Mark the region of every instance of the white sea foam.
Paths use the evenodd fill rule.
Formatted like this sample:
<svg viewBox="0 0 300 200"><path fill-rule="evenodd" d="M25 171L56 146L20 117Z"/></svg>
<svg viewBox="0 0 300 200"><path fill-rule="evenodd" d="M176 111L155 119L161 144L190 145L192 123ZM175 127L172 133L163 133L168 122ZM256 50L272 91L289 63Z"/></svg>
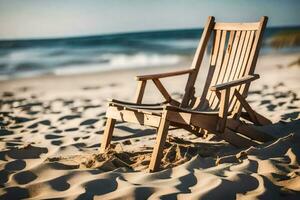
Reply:
<svg viewBox="0 0 300 200"><path fill-rule="evenodd" d="M54 69L54 74L58 75L77 74L96 72L101 71L105 71L115 69L130 68L149 67L168 66L177 64L182 61L182 57L177 55L163 55L153 54L149 55L140 53L141 54L129 55L122 54L118 55L108 55L108 54L101 56L104 60L105 59L109 61L105 63L91 63L76 65L76 64L64 67L61 67Z"/></svg>
<svg viewBox="0 0 300 200"><path fill-rule="evenodd" d="M110 62L110 66L116 68L131 67L129 66L136 67L145 67L150 66L167 65L171 65L179 63L181 58L177 55L162 55L154 54L150 55L139 53L141 54L131 55L116 55L112 58Z"/></svg>

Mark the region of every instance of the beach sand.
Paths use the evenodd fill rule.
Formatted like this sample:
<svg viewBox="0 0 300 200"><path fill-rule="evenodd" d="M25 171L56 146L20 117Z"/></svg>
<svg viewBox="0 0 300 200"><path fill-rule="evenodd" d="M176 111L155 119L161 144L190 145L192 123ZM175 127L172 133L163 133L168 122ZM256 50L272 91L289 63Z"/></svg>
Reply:
<svg viewBox="0 0 300 200"><path fill-rule="evenodd" d="M161 171L156 173L146 173L155 139L155 130L148 127L142 127L134 124L118 123L113 136L113 149L104 155L98 153L105 123L106 99L113 98L129 101L134 97L136 86L135 75L153 73L179 69L184 67L153 68L122 70L81 75L65 76L46 76L35 78L13 80L0 82L0 93L1 97L0 108L0 199L19 199L23 198L38 199L60 198L71 199L217 199L278 199L283 198L300 200L300 66L287 66L299 57L299 54L265 55L259 57L257 72L262 77L251 85L248 100L255 110L272 120L274 124L260 128L278 139L271 142L247 149L238 149L212 134L208 134L205 138L200 138L186 131L179 129L170 131L164 151ZM181 99L186 81L185 76L163 80L174 98ZM149 102L162 100L154 86L150 83L146 89L145 102ZM203 83L203 79L196 84Z"/></svg>

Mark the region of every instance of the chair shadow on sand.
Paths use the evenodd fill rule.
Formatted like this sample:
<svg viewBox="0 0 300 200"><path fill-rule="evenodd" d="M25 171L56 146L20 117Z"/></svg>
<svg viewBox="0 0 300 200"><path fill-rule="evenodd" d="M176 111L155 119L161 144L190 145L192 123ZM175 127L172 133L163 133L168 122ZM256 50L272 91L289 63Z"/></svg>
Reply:
<svg viewBox="0 0 300 200"><path fill-rule="evenodd" d="M26 170L26 159L40 159L41 154L48 153L48 149L29 145L23 148L15 148L13 142L9 142L7 146L9 150L0 152L0 160L7 161L0 173L0 188L9 181L11 175L15 173L12 178L19 186L11 186L3 189L4 193L0 199L19 199L31 197L31 188L38 186L34 182L37 178L37 174L30 170ZM280 92L270 93L266 93L262 92L262 96L273 96L281 99L287 103L287 108L294 110L281 115L281 119L289 122L280 121L268 126L256 127L270 134L276 138L281 138L293 133L293 138L299 145L300 137L300 127L299 112L296 110L298 104L290 101L300 102L295 93L288 92L284 93ZM260 182L252 176L239 173L238 177L241 181L237 182L222 179L220 185L215 188L204 196L205 199L212 199L216 198L225 191L230 191L229 196L235 198L237 194L254 191L259 187ZM77 197L79 199L93 199L93 197L111 192L117 189L118 185L117 179L120 180L124 179L121 172L117 170L109 174L108 178L98 178L87 182L83 184L85 192ZM34 131L39 125L48 126L50 131L53 122L46 120L42 120L36 119L36 115L31 118L27 118L17 117L13 118L16 126L11 126L10 129L4 129L0 130L0 134L2 137L13 135L15 129L27 122L31 125L26 128ZM143 130L129 127L119 123L117 128L128 133L124 136L113 135L113 142L121 142L125 140L132 140L150 136L155 134L155 130L147 128ZM180 192L160 197L163 199L176 198L179 193L191 193L191 187L198 187L197 177L192 173L179 178L180 183L176 187ZM46 181L54 191L66 191L72 187L68 182L69 178L74 175L65 175ZM136 199L149 197L154 191L153 187L144 186L133 188ZM271 193L273 189L281 193L281 187L275 185L265 177L261 176L267 192L259 197L266 198L273 195ZM190 142L197 148L205 148L208 146L213 149L224 149L227 144L220 144L217 136L212 143ZM51 140L56 140L64 137L58 129L51 129L53 134L46 134L44 139ZM270 101L262 100L260 104L270 112L275 112L278 105L274 104ZM69 170L77 168L67 168L62 164L49 161L49 167L58 170ZM81 121L80 126L87 126L95 124L100 119L90 118ZM40 107L41 103L35 103L31 104L27 104L19 108L25 110L29 114L32 112L30 108L35 106ZM79 118L79 114L62 116L59 120L64 120L66 121ZM170 178L173 170L164 170L160 178ZM251 161L251 171L257 171L258 165L257 161ZM196 169L210 167L208 166L201 166L197 162L198 166L193 166L186 170L193 171ZM92 174L100 174L104 170L94 169L86 169ZM284 180L286 176L275 174L276 179ZM177 140L173 138L173 142L177 144L188 141L182 140ZM215 155L205 155L195 151L203 157L210 157ZM90 148L99 147L99 143L85 148ZM14 138L17 145L23 140ZM72 146L81 149L81 143ZM261 158L268 159L267 155L261 155ZM104 113L102 112L98 115L103 117ZM271 145L274 141L263 145ZM235 149L236 153L243 149ZM300 163L299 156L295 159ZM283 157L286 152L280 152ZM6 158L13 158L9 162ZM235 188L232 192L229 188ZM99 135L104 133L99 131ZM277 163L283 161L273 161ZM247 182L246 186L242 185ZM289 162L288 157L286 162Z"/></svg>

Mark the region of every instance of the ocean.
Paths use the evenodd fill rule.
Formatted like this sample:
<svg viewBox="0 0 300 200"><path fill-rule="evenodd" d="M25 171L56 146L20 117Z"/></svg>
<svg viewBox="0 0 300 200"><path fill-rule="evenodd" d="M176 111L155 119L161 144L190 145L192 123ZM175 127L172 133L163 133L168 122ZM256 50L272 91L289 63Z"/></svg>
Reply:
<svg viewBox="0 0 300 200"><path fill-rule="evenodd" d="M0 80L4 80L38 76L49 74L62 75L87 73L124 68L155 67L178 65L191 60L196 48L203 30L201 29L190 29L186 30L181 30L159 31L130 33L106 35L68 38L32 40L4 40L0 41ZM263 47L260 54L265 54L277 52L287 52L300 51L299 47L276 49L271 48L268 42L270 38L281 31L295 29L299 30L300 27L288 27L284 28L268 28L264 36Z"/></svg>

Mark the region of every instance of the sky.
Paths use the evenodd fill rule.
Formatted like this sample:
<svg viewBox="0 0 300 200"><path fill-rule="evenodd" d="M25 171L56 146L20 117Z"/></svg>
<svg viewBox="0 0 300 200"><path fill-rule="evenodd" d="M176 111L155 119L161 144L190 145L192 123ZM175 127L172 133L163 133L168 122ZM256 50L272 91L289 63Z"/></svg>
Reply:
<svg viewBox="0 0 300 200"><path fill-rule="evenodd" d="M259 17L264 15L269 16L269 21L268 26L279 26L300 25L300 0L211 0L109 0L0 0L0 40L7 39L51 38L95 35L141 31L193 28L202 28L208 16L215 16L217 21L257 21Z"/></svg>

